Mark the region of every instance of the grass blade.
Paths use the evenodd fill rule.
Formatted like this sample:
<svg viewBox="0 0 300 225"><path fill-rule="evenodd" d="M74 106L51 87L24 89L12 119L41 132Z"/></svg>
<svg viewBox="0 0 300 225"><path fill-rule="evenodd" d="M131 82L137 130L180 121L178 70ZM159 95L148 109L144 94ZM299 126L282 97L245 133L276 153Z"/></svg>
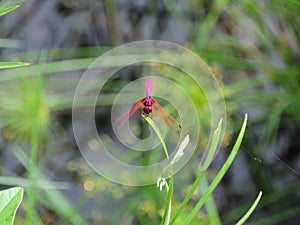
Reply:
<svg viewBox="0 0 300 225"><path fill-rule="evenodd" d="M216 151L218 147L219 141L220 136L221 132L222 119L221 119L218 124L217 128L215 129L211 143L211 144L210 148L208 152L205 152L205 154L207 154L203 167L203 169L200 168L200 170L207 170L209 166L212 161ZM201 164L200 165L201 167Z"/></svg>
<svg viewBox="0 0 300 225"><path fill-rule="evenodd" d="M211 223L211 224L216 225L222 225L218 210L214 199L213 196L214 195L210 195L205 203L205 208L208 216ZM208 189L208 182L205 176L200 183L201 193Z"/></svg>
<svg viewBox="0 0 300 225"><path fill-rule="evenodd" d="M31 63L19 62L0 62L0 69L16 68L19 67L27 66L31 65Z"/></svg>
<svg viewBox="0 0 300 225"><path fill-rule="evenodd" d="M50 188L65 190L70 188L70 184L66 182L56 182L44 180L39 180L33 185L37 188L46 189L52 189ZM29 187L29 180L21 177L7 176L0 176L0 184L3 185L10 186L14 186L18 185L24 187Z"/></svg>
<svg viewBox="0 0 300 225"><path fill-rule="evenodd" d="M212 160L217 148L220 136L221 130L222 120L219 121L218 126L214 132L213 139L212 137L212 142L203 166L195 181L190 189L182 203L174 216L171 222L172 225L174 222L183 210L184 208L191 198L194 192L198 186L200 182L205 174Z"/></svg>
<svg viewBox="0 0 300 225"><path fill-rule="evenodd" d="M0 10L0 16L2 16L18 8L19 7L21 6L19 5L14 6L10 7Z"/></svg>
<svg viewBox="0 0 300 225"><path fill-rule="evenodd" d="M290 185L288 185L279 190L271 192L271 193L264 194L264 201L260 203L258 207L255 209L259 209L265 207L270 207L273 203L282 201L282 200L288 196L291 196L296 195L299 189L300 182L297 182ZM250 204L246 204L248 205L243 205L237 208L236 208L227 214L222 218L224 224L233 224L233 221L235 221L238 219L236 215L242 215L250 206Z"/></svg>
<svg viewBox="0 0 300 225"><path fill-rule="evenodd" d="M300 210L300 205L296 206L294 206L281 211L277 213L274 213L271 215L262 219L256 221L252 223L249 223L249 225L267 225L282 224L286 224L282 222L289 219L290 219L293 217L299 216Z"/></svg>
<svg viewBox="0 0 300 225"><path fill-rule="evenodd" d="M202 196L192 211L188 216L184 224L185 225L189 224L201 208L207 199L214 190L221 180L231 165L238 151L242 141L244 135L247 122L248 115L246 113L245 116L244 121L236 142L229 156L221 169L207 190Z"/></svg>
<svg viewBox="0 0 300 225"><path fill-rule="evenodd" d="M259 194L256 199L252 205L246 213L236 224L236 225L240 225L244 224L244 223L250 216L251 215L258 204L262 196L262 191L260 191Z"/></svg>

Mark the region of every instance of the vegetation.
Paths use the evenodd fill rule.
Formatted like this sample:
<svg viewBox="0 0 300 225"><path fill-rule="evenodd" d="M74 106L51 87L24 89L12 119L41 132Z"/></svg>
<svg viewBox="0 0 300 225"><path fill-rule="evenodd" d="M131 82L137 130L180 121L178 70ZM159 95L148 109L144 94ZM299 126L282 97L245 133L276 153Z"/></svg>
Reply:
<svg viewBox="0 0 300 225"><path fill-rule="evenodd" d="M24 192L24 198L15 219L15 224L211 224L243 224L247 219L247 224L294 224L299 220L300 210L298 191L299 187L299 155L300 93L299 89L300 71L299 65L300 47L300 3L295 0L260 1L242 0L191 1L183 4L168 0L154 1L145 7L127 3L128 21L131 27L126 39L121 28L122 12L118 1L105 1L102 6L84 4L79 1L58 1L51 21L59 18L69 25L71 20L76 21L76 35L69 30L71 26L65 26L63 30L55 31L52 38L62 45L49 47L45 44L39 51L25 50L22 41L16 41L29 24L30 1L5 0L0 2L0 15L4 18L0 23L1 32L9 27L10 31L2 34L8 39L0 39L0 45L3 49L0 64L1 71L0 80L0 186L5 190L0 192L0 224L12 224ZM210 153L199 172L199 155L209 139L203 135L197 144L197 151L187 165L174 176L162 177L157 184L138 187L126 186L111 182L100 176L88 165L79 152L73 139L71 114L74 94L79 78L95 59L119 44L145 38L150 39L161 39L177 42L195 52L209 65L221 87L227 108L227 124L223 146L219 142L221 126L211 128L215 131L210 143ZM184 89L196 108L202 135L209 127L211 118L204 92L179 69L153 63L145 66L138 65L131 69L122 69L106 82L96 104L96 123L98 129L111 130L110 111L118 92L132 80L151 72L174 81ZM145 121L139 116L130 119L135 135L145 138L149 135L148 122L154 129L160 143L157 155L126 154L117 148L112 154L118 155L127 162L135 162L141 158L146 165L165 157L169 158L169 147L178 137L170 132L165 141L162 129L148 117ZM100 15L107 19L107 41L102 44L98 28ZM5 23L5 18L12 14L20 19L11 27ZM86 95L77 108L83 108L93 103L91 96ZM113 146L115 138L99 132L106 145ZM163 106L171 113L176 115L177 109L162 99ZM44 3L39 3L33 16L41 16ZM82 25L79 20L86 17L98 19ZM93 31L91 36L82 34L81 26ZM153 33L143 33L143 26L150 26ZM106 67L114 67L119 61L109 61ZM246 113L245 119L240 132L241 118ZM93 9L101 9L103 13L95 13ZM157 22L153 26L149 25L153 19ZM219 146L222 150L214 157ZM135 101L126 98L125 103Z"/></svg>

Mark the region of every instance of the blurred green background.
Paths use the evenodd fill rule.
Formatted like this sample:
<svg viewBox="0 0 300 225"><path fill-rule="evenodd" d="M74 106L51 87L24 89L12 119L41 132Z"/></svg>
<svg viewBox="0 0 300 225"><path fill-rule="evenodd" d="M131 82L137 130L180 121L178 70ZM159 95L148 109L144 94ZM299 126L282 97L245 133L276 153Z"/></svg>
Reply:
<svg viewBox="0 0 300 225"><path fill-rule="evenodd" d="M14 0L0 2L12 5L21 3L21 7L0 18L1 40L1 61L19 61L33 63L29 67L1 70L0 79L0 178L1 190L13 186L23 186L28 191L18 212L15 224L24 224L29 213L33 224L159 224L164 210L162 195L155 185L142 187L128 187L113 183L101 177L88 166L77 148L72 132L72 102L75 89L82 74L94 59L114 47L127 42L149 39L169 41L185 46L195 52L210 66L221 86L226 101L228 125L224 143L207 176L209 183L226 158L241 125L244 112L249 113L249 121L242 147L233 165L214 193L213 203L207 203L218 210L206 208L199 212L192 224L235 224L261 189L265 195L247 224L256 225L277 224L294 225L300 222L300 153L300 112L300 2L296 0L271 0L267 1L253 0L207 0L181 1L159 0L150 1L110 0L101 1L83 0L28 0L23 2ZM111 130L110 109L117 91L125 84L139 77L141 72L138 68L122 72L120 77L108 83L101 102L97 105L96 124L103 129ZM175 186L174 209L183 198L195 178L193 167L200 162L195 156L187 166L175 176ZM201 105L200 93L182 78L179 83L188 90L195 103ZM202 186L193 198L195 202L206 188ZM192 201L185 210L189 212L193 207ZM83 105L88 104L89 98L83 100Z"/></svg>

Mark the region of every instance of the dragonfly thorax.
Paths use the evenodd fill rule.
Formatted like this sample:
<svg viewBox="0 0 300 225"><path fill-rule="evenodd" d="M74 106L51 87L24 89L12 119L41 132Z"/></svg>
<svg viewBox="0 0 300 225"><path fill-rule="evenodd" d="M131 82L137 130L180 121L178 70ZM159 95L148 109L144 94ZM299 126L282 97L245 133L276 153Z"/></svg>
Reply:
<svg viewBox="0 0 300 225"><path fill-rule="evenodd" d="M152 111L152 100L150 96L149 96L145 98L143 104L144 104L143 111L145 115L149 115Z"/></svg>

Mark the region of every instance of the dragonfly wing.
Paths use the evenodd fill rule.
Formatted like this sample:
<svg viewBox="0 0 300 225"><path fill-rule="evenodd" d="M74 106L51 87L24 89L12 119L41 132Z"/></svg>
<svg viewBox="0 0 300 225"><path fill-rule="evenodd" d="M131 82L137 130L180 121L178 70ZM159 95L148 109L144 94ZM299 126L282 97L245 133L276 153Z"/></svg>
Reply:
<svg viewBox="0 0 300 225"><path fill-rule="evenodd" d="M179 131L181 127L177 120L168 113L158 102L153 99L151 99L153 105L159 110L163 117L166 121L171 127L172 128L178 133L180 133ZM173 125L176 124L177 128ZM173 120L173 124L172 122Z"/></svg>
<svg viewBox="0 0 300 225"><path fill-rule="evenodd" d="M134 105L131 110L124 113L116 120L115 119L114 124L116 124L120 122L121 120L122 122L118 125L117 129L118 128L122 127L125 123L143 104L145 99L143 99L141 100Z"/></svg>

